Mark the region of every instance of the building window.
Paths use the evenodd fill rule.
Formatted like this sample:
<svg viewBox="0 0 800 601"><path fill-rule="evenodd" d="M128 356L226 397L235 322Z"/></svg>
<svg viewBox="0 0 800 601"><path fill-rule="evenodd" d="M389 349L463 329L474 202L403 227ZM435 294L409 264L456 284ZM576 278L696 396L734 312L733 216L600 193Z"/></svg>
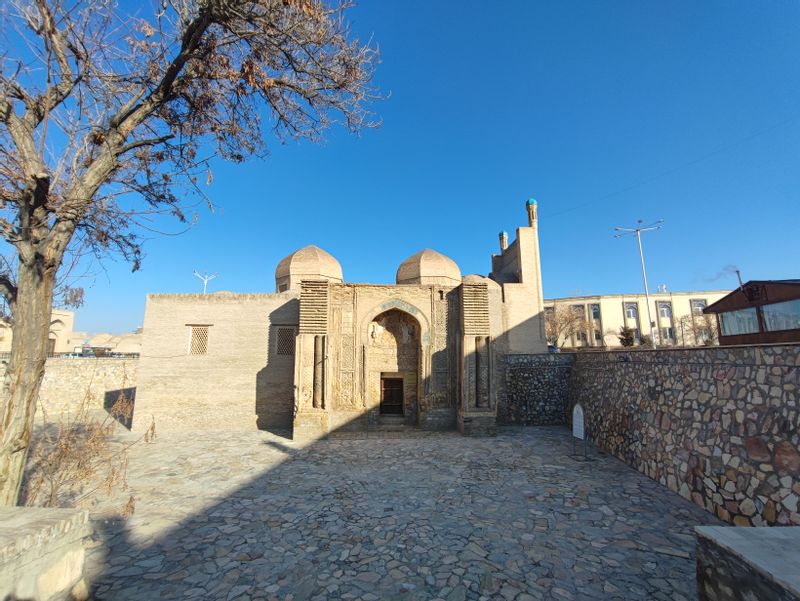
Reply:
<svg viewBox="0 0 800 601"><path fill-rule="evenodd" d="M625 312L626 318L634 320L638 319L638 309L636 303L625 303Z"/></svg>
<svg viewBox="0 0 800 601"><path fill-rule="evenodd" d="M703 315L703 310L707 305L706 299L691 299L690 301L691 313L694 315Z"/></svg>
<svg viewBox="0 0 800 601"><path fill-rule="evenodd" d="M756 308L751 307L742 310L720 313L719 315L721 322L721 332L723 336L758 333L759 328Z"/></svg>
<svg viewBox="0 0 800 601"><path fill-rule="evenodd" d="M585 306L583 305L572 305L571 308L574 314L578 316L585 316Z"/></svg>
<svg viewBox="0 0 800 601"><path fill-rule="evenodd" d="M660 329L662 340L669 341L674 341L674 329L671 327L663 327Z"/></svg>
<svg viewBox="0 0 800 601"><path fill-rule="evenodd" d="M659 314L662 319L669 320L672 316L672 312L670 303L666 302L659 302Z"/></svg>
<svg viewBox="0 0 800 601"><path fill-rule="evenodd" d="M602 342L602 332L601 334L600 330L594 330L594 337L595 341L600 342Z"/></svg>
<svg viewBox="0 0 800 601"><path fill-rule="evenodd" d="M209 328L211 326L205 325L191 325L190 328L189 355L206 355L208 350Z"/></svg>
<svg viewBox="0 0 800 601"><path fill-rule="evenodd" d="M785 330L800 329L800 299L796 299L783 302L765 305L761 306L765 327L767 331L778 331Z"/></svg>
<svg viewBox="0 0 800 601"><path fill-rule="evenodd" d="M276 342L276 355L291 356L295 354L295 330L291 327L277 327Z"/></svg>
<svg viewBox="0 0 800 601"><path fill-rule="evenodd" d="M591 315L593 320L600 320L601 318L600 305L598 304L591 304L590 307Z"/></svg>

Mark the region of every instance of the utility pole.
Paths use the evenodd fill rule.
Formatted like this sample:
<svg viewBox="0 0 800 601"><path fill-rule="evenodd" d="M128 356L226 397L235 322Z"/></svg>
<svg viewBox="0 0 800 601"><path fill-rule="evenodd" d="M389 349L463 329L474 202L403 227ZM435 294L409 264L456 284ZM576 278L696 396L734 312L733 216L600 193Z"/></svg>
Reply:
<svg viewBox="0 0 800 601"><path fill-rule="evenodd" d="M619 238L626 235L635 235L637 239L640 257L647 311L648 326L653 350L657 348L656 338L653 334L653 322L651 316L651 311L645 264L641 239L641 232L655 231L661 229L662 220L661 219L647 226L643 225L643 219L638 220L638 227L632 228L615 227L614 230L618 232L614 237Z"/></svg>
<svg viewBox="0 0 800 601"><path fill-rule="evenodd" d="M218 273L210 274L206 273L202 275L195 270L193 272L195 276L203 282L203 294L206 294L208 282L212 280L218 276Z"/></svg>

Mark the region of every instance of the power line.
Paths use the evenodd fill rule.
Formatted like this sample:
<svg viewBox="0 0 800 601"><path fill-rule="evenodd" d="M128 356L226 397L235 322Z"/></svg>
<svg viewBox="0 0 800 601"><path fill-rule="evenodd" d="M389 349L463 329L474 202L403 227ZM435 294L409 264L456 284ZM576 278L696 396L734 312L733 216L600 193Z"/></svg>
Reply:
<svg viewBox="0 0 800 601"><path fill-rule="evenodd" d="M544 214L543 217L552 217L571 212L592 204L598 203L633 190L671 174L700 163L712 157L725 152L763 135L776 130L800 118L800 114L796 114L775 124L713 150L688 161L627 186L594 199L577 204L559 211Z"/></svg>

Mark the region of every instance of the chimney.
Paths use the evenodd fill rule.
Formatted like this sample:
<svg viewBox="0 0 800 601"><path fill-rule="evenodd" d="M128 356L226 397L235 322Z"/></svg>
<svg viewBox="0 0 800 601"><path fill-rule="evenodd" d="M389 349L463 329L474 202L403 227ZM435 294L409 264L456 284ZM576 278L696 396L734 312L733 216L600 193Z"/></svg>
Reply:
<svg viewBox="0 0 800 601"><path fill-rule="evenodd" d="M526 207L528 215L528 219L529 227L533 227L536 225L537 217L537 202L534 198L529 198L526 203Z"/></svg>
<svg viewBox="0 0 800 601"><path fill-rule="evenodd" d="M505 231L501 231L499 234L499 239L500 243L501 255L508 247L508 233Z"/></svg>

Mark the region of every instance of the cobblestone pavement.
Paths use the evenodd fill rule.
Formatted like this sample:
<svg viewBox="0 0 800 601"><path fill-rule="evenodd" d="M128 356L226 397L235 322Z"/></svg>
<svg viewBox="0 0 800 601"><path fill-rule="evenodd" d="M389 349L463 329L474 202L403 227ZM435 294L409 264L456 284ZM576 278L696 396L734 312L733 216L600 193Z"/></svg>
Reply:
<svg viewBox="0 0 800 601"><path fill-rule="evenodd" d="M440 599L448 601L491 599L525 601L533 599L696 599L693 525L718 522L710 515L611 457L594 454L593 461L581 462L567 456L572 450L569 431L559 428L503 428L495 439L474 439L452 433L334 439L304 446L268 433L228 433L160 436L154 443L133 448L129 471L130 492L136 497L136 513L126 521L108 519L101 506L93 516L98 532L88 560L96 599L220 599L304 600L309 599Z"/></svg>

